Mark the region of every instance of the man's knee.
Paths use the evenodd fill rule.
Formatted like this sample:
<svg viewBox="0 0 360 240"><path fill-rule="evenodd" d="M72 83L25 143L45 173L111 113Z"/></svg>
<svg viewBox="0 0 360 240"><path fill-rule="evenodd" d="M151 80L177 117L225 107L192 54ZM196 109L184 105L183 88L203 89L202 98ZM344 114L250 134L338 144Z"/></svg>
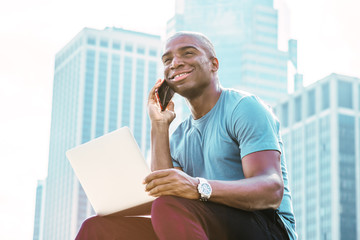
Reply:
<svg viewBox="0 0 360 240"><path fill-rule="evenodd" d="M152 217L156 217L159 215L168 215L170 212L177 211L185 206L181 203L183 199L173 196L162 196L158 198L153 202L152 207L151 213Z"/></svg>
<svg viewBox="0 0 360 240"><path fill-rule="evenodd" d="M91 217L87 219L82 223L81 228L84 229L91 229L96 226L98 225L101 220L101 217L97 216L92 216L94 217Z"/></svg>
<svg viewBox="0 0 360 240"><path fill-rule="evenodd" d="M96 236L102 231L99 231L99 226L101 225L102 219L102 218L98 216L94 216L85 220L82 224L77 235L76 240L89 239L101 239Z"/></svg>
<svg viewBox="0 0 360 240"><path fill-rule="evenodd" d="M161 196L154 200L154 201L152 205L152 208L165 205L176 203L179 198L180 197L170 196Z"/></svg>
<svg viewBox="0 0 360 240"><path fill-rule="evenodd" d="M185 222L191 219L196 222L200 221L203 217L204 207L202 202L185 198L173 196L161 196L154 201L152 205L151 217L153 226L160 224L161 225L170 225L176 222Z"/></svg>
<svg viewBox="0 0 360 240"><path fill-rule="evenodd" d="M152 224L155 231L159 239L207 239L206 234L201 224L202 221L200 219L197 212L199 209L199 203L193 200L172 196L162 196L157 199L153 202L152 209Z"/></svg>

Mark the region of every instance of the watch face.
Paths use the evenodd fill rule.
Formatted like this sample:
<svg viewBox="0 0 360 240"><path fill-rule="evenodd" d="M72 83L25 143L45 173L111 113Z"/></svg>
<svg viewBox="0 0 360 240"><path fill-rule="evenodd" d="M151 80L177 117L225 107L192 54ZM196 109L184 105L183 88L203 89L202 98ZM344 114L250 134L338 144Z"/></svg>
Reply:
<svg viewBox="0 0 360 240"><path fill-rule="evenodd" d="M201 184L200 189L202 194L203 193L205 195L210 195L211 193L211 186L210 188L209 184L208 184L204 183L206 184Z"/></svg>

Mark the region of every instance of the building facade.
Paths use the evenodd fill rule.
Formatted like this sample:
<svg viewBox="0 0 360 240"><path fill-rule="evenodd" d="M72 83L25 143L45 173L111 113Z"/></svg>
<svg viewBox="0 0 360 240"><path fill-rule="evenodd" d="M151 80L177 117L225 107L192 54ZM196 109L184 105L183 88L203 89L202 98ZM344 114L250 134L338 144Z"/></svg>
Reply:
<svg viewBox="0 0 360 240"><path fill-rule="evenodd" d="M167 28L167 34L170 35L178 31L194 31L201 32L208 36L213 43L220 63L220 67L218 73L221 84L225 87L235 88L251 92L261 97L264 101L273 106L278 100L287 95L288 91L288 64L290 61L293 67L296 62L296 41L289 42L291 52L281 51L278 48L278 12L273 6L273 0L256 0L252 1L242 0L225 0L221 1L211 0L207 1L197 0L176 0L175 16L168 21ZM295 76L291 76L291 82Z"/></svg>
<svg viewBox="0 0 360 240"><path fill-rule="evenodd" d="M63 240L74 238L84 219L94 213L65 155L66 150L121 127L126 126L130 127L140 148L145 156L150 146L150 123L146 113L147 95L150 89L155 83L159 75L161 43L160 36L153 35L116 28L107 28L103 30L98 30L85 28L56 55L53 91L52 116L48 173L46 188L44 239Z"/></svg>
<svg viewBox="0 0 360 240"><path fill-rule="evenodd" d="M331 75L305 88L300 89L282 101L276 106L275 110L280 119L282 126L282 133L288 164L296 224L299 239L308 240L338 240L342 239L353 240L360 240L360 143L360 79L343 75L331 74Z"/></svg>

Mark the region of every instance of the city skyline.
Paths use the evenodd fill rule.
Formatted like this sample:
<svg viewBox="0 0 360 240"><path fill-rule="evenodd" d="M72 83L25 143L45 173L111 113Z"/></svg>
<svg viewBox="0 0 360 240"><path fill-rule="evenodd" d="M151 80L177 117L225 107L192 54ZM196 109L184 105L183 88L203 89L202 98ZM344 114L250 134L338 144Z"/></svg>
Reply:
<svg viewBox="0 0 360 240"><path fill-rule="evenodd" d="M103 12L110 11L109 17L102 19L92 19L90 14L85 16L80 22L75 22L76 11L71 9L69 20L62 22L56 22L51 18L51 14L58 5L54 4L51 9L47 9L48 5L41 6L41 1L20 4L15 1L2 8L0 16L2 22L0 68L0 75L1 85L0 92L1 108L5 113L1 128L3 134L0 142L4 150L0 162L6 166L2 169L12 174L2 173L0 181L5 184L5 191L1 193L1 214L8 220L0 224L6 228L0 231L0 238L13 239L26 239L32 237L36 181L45 177L47 172L50 121L51 91L53 75L55 53L79 31L84 27L91 27L102 29L107 26L116 25L131 30L142 31L160 34L171 14L173 8L170 1L155 1L155 5L160 3L168 5L166 17L160 7L152 8L150 4L145 10L137 15L137 8L133 6L125 7L126 11L135 15L123 14L129 20L125 21L119 12L106 8L98 10ZM310 10L305 14L303 8L299 8L298 17L306 15L307 19L302 20L309 31L304 28L302 34L312 36L302 40L301 34L293 37L298 40L299 48L299 71L304 74L304 84L318 80L333 72L359 77L359 69L350 70L345 68L336 67L336 62L340 66L350 60L348 67L356 66L360 52L355 43L360 41L358 35L353 38L352 34L355 26L351 23L356 22L355 5L350 5L350 1L343 1L338 12L332 12L337 5L332 1L328 2L331 11L316 15L317 20L312 18L318 6L325 3L325 0L310 6L309 0L304 3ZM318 63L318 73L308 73L309 66L305 67L304 55L311 55ZM17 232L16 224L21 215L26 223L23 235ZM316 35L316 30L308 26L308 18L314 20L314 26L324 26L320 30L321 34ZM146 24L142 22L135 24L136 17L141 16L152 21ZM310 42L316 47L307 53L303 47ZM331 16L335 17L329 23L336 22L335 26L325 25ZM349 13L344 18L341 13L345 5ZM74 5L74 9L80 9L81 2ZM160 16L162 20L155 21L153 16ZM31 16L37 15L41 16L34 21ZM64 32L56 33L63 28L69 28ZM67 7L71 8L69 3L62 3ZM14 4L19 4L20 8L15 8ZM147 9L155 9L150 14ZM13 24L7 24L9 18ZM332 32L326 32L332 28ZM327 9L325 5L323 12ZM321 40L324 44L320 46ZM344 56L343 52L349 54ZM340 40L337 35L341 35Z"/></svg>

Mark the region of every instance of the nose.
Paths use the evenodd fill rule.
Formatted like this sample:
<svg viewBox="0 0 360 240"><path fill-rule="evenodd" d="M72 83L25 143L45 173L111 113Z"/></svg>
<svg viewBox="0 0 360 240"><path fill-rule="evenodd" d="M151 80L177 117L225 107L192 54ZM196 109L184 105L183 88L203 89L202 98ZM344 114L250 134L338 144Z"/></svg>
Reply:
<svg viewBox="0 0 360 240"><path fill-rule="evenodd" d="M183 63L183 62L181 58L179 57L174 56L171 63L170 67L171 69L175 69L184 64Z"/></svg>

